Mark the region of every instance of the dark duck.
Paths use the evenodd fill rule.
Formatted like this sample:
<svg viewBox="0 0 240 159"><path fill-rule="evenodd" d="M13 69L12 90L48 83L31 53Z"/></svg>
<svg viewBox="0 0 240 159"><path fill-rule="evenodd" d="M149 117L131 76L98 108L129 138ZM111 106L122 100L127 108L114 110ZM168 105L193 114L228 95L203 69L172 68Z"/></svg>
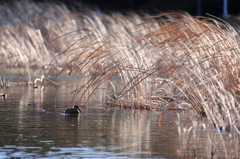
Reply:
<svg viewBox="0 0 240 159"><path fill-rule="evenodd" d="M76 115L80 113L81 113L81 111L78 105L75 105L74 108L67 109L65 112L65 114Z"/></svg>

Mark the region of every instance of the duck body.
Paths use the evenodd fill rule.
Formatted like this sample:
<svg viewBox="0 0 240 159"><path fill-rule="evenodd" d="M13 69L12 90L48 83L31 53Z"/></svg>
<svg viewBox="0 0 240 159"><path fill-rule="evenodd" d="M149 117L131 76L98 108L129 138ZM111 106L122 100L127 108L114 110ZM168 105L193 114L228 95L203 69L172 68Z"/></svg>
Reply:
<svg viewBox="0 0 240 159"><path fill-rule="evenodd" d="M81 111L78 105L75 105L74 108L67 109L65 112L65 114L73 115L77 115L77 114L81 113Z"/></svg>

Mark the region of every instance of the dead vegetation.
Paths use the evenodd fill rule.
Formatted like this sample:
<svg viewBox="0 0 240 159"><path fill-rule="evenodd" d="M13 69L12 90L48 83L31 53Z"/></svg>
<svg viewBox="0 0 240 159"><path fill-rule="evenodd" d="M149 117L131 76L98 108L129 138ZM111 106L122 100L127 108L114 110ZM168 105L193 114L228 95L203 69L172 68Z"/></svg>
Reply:
<svg viewBox="0 0 240 159"><path fill-rule="evenodd" d="M70 12L64 5L48 4L43 3L37 4L31 1L13 2L9 8L8 4L0 6L1 31L0 36L0 52L1 64L9 67L42 68L50 69L49 73L56 72L55 77L61 74L75 75L80 74L79 84L72 95L81 94L79 101L85 103L91 100L92 95L102 90L103 85L109 85L105 95L109 98L108 104L115 106L120 106L151 109L182 109L188 106L192 107L202 116L207 116L215 127L237 124L239 117L239 39L239 35L229 24L204 17L195 18L185 13L170 13L158 15L152 17L148 15L141 17L134 13L129 14L128 16L117 13L106 15L98 11L82 10L82 12ZM109 84L108 80L113 81Z"/></svg>

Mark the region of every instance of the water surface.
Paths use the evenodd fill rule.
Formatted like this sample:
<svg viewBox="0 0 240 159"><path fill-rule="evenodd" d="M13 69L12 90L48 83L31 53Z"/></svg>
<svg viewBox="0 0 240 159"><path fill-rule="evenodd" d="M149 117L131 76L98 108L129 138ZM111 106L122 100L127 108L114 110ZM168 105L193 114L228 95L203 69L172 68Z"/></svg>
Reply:
<svg viewBox="0 0 240 159"><path fill-rule="evenodd" d="M72 96L71 92L73 88L72 86L59 88L51 85L42 92L31 87L21 86L17 86L1 89L1 91L8 93L8 99L0 99L0 158L66 158L64 157L73 158L179 158L185 149L188 158L196 155L205 157L211 154L205 146L205 141L201 138L196 140L199 145L184 147L190 145L184 137L179 137L179 132L184 132L188 135L190 131L178 127L176 120L182 121L178 118L186 117L186 113L191 113L192 110L188 111L171 111L165 112L161 122L158 122L158 118L164 112L160 111L133 109L126 109L117 107L111 108L104 106L104 104L94 102L87 106L81 106L82 114L77 116L70 116L63 113L66 108L70 107L70 104L78 103L77 99L72 100ZM207 134L207 131L196 130L194 133L198 133Z"/></svg>

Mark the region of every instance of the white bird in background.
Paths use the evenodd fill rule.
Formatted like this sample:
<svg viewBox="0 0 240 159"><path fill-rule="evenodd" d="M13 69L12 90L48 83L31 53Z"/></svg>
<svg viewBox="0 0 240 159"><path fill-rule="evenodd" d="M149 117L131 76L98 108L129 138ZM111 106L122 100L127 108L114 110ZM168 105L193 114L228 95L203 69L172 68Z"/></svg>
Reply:
<svg viewBox="0 0 240 159"><path fill-rule="evenodd" d="M45 79L45 78L44 74L43 76L42 74L41 78L37 78L35 79L33 87L36 88L40 89L42 92L44 88L43 84ZM37 85L37 82L40 82L40 85Z"/></svg>

